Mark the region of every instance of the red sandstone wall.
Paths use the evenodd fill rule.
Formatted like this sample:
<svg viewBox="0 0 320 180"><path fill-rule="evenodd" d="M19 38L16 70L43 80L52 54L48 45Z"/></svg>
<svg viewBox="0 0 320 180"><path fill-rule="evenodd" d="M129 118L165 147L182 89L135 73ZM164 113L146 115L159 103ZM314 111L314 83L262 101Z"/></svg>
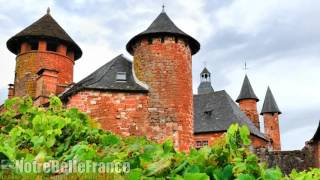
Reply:
<svg viewBox="0 0 320 180"><path fill-rule="evenodd" d="M257 149L262 148L266 148L268 146L268 142L256 136L252 135L250 137L252 146L256 148Z"/></svg>
<svg viewBox="0 0 320 180"><path fill-rule="evenodd" d="M149 94L150 100L148 106L148 110L149 114L148 119L150 123L150 131L148 131L153 140L160 141L173 136L176 148L188 151L191 146L193 146L193 110L192 77L192 69L191 54L189 46L183 41L180 38L176 43L174 37L166 37L162 43L160 38L153 38L152 43L145 39L135 45L133 49L134 53L134 68L136 77L141 81L145 82L149 87Z"/></svg>
<svg viewBox="0 0 320 180"><path fill-rule="evenodd" d="M87 91L82 91L70 97L70 99L67 104L68 108L74 107L79 109L80 111L88 113L92 117L97 120L101 123L103 129L112 131L117 134L125 136L132 135L146 136L150 135L148 128L148 124L146 115L147 106L147 102L148 98L146 94L140 93L133 93L111 92L104 92L85 90Z"/></svg>
<svg viewBox="0 0 320 180"><path fill-rule="evenodd" d="M65 55L56 52L40 51L28 51L18 55L16 59L16 64L15 87L15 96L21 96L30 95L35 98L36 88L36 80L38 76L36 73L42 68L58 70L58 85L70 85L73 81L73 69L74 61ZM57 93L61 93L65 88L58 86Z"/></svg>
<svg viewBox="0 0 320 180"><path fill-rule="evenodd" d="M194 147L198 148L196 144L197 141L208 141L208 145L212 145L215 141L216 140L219 138L223 137L224 135L224 133L222 132L218 133L211 133L195 134L194 137Z"/></svg>
<svg viewBox="0 0 320 180"><path fill-rule="evenodd" d="M245 100L240 100L239 104L240 110L244 112L247 116L254 124L258 129L260 129L259 116L258 112L257 111L257 103L255 99L243 99Z"/></svg>
<svg viewBox="0 0 320 180"><path fill-rule="evenodd" d="M211 145L219 138L223 137L224 135L224 133L222 132L219 132L215 133L211 133L195 134L194 137L194 144L196 148L196 141L208 141L208 144ZM256 136L252 135L250 137L252 145L252 146L256 148L267 147L267 142L264 140Z"/></svg>
<svg viewBox="0 0 320 180"><path fill-rule="evenodd" d="M270 114L272 113L265 113L263 114L264 118L264 123L265 131L265 135L273 141L271 143L273 150L280 151L281 149L280 132L278 120L278 113Z"/></svg>

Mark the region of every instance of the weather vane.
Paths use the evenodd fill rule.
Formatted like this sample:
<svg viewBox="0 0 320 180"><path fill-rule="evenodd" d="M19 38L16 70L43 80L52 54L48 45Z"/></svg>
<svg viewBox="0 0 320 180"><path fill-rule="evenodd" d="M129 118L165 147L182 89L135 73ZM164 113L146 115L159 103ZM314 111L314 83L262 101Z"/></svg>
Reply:
<svg viewBox="0 0 320 180"><path fill-rule="evenodd" d="M207 65L207 62L205 61L203 61L204 69Z"/></svg>
<svg viewBox="0 0 320 180"><path fill-rule="evenodd" d="M162 8L162 12L165 12L165 6L163 2Z"/></svg>
<svg viewBox="0 0 320 180"><path fill-rule="evenodd" d="M244 69L246 73L249 68L247 66L246 60L244 63Z"/></svg>

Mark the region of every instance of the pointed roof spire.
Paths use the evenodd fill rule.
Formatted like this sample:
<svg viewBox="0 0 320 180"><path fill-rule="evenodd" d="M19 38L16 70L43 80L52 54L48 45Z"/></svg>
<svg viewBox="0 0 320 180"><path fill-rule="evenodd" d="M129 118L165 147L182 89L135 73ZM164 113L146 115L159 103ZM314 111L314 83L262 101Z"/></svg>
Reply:
<svg viewBox="0 0 320 180"><path fill-rule="evenodd" d="M270 87L268 87L264 101L262 109L260 114L263 115L265 113L276 113L281 114L281 112L278 107L274 97L271 91Z"/></svg>
<svg viewBox="0 0 320 180"><path fill-rule="evenodd" d="M238 102L239 104L240 100L249 99L254 99L258 102L259 100L255 94L251 85L249 79L247 75L245 75L245 76L241 90L241 91L236 101L237 102Z"/></svg>
<svg viewBox="0 0 320 180"><path fill-rule="evenodd" d="M135 36L127 43L126 47L127 51L131 54L133 54L133 46L136 42L142 38L149 37L160 36L169 35L182 38L186 40L190 47L192 55L197 53L199 51L200 47L200 43L192 37L187 34L178 28L163 10L158 16L146 30Z"/></svg>
<svg viewBox="0 0 320 180"><path fill-rule="evenodd" d="M162 9L162 13L166 12L165 11L165 6L163 2Z"/></svg>
<svg viewBox="0 0 320 180"><path fill-rule="evenodd" d="M211 74L205 66L201 73L202 74L206 73Z"/></svg>
<svg viewBox="0 0 320 180"><path fill-rule="evenodd" d="M7 46L10 51L15 54L18 54L18 48L21 42L26 41L29 39L38 39L36 38L59 40L64 43L69 47L74 50L75 54L75 60L79 59L81 57L82 53L81 49L65 31L53 18L50 14L50 8L47 9L47 14L46 14L38 20L18 33L12 37L7 41Z"/></svg>

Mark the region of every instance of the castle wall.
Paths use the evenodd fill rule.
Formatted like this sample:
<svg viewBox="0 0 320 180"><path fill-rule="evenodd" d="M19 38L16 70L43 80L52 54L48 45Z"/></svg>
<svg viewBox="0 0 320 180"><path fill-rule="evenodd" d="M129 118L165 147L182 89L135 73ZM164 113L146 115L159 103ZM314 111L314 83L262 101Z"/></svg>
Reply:
<svg viewBox="0 0 320 180"><path fill-rule="evenodd" d="M77 93L69 98L67 105L68 109L72 107L77 108L81 111L86 113L93 118L97 120L101 123L103 129L108 130L120 135L127 136L131 135L146 136L150 135L151 132L149 132L147 118L147 107L148 95L141 93L110 92L95 91L93 90L85 90Z"/></svg>
<svg viewBox="0 0 320 180"><path fill-rule="evenodd" d="M274 167L278 166L285 174L289 174L293 169L297 169L295 170L300 171L306 170L312 167L315 167L315 161L316 157L314 157L314 150L312 146L306 146L305 148L301 150L285 151L269 151L265 149L261 149L256 152L259 157L261 162L266 162L269 168L270 167Z"/></svg>
<svg viewBox="0 0 320 180"><path fill-rule="evenodd" d="M223 132L218 132L214 133L207 133L195 134L194 137L194 144L197 149L197 141L200 142L208 141L208 145L212 145L217 139L223 137L225 133ZM267 142L264 140L256 136L252 135L250 137L252 146L255 148L263 148L267 146Z"/></svg>
<svg viewBox="0 0 320 180"><path fill-rule="evenodd" d="M149 86L149 94L150 100L148 104L148 108L150 127L154 133L153 140L161 141L169 137L175 136L174 137L175 146L180 150L184 150L188 151L193 145L193 105L192 82L192 71L191 52L187 43L181 39L176 39L173 37L160 37L158 38L143 39L134 45L133 49L134 55L134 59L133 64L136 77L141 81L145 83Z"/></svg>
<svg viewBox="0 0 320 180"><path fill-rule="evenodd" d="M22 96L29 95L34 98L36 94L36 81L38 77L37 73L41 68L56 70L58 71L58 81L57 94L61 93L65 88L65 87L73 82L73 67L74 63L73 59L72 59L65 55L60 54L56 52L44 51L27 51L29 52L22 53L17 56L16 61L15 89L14 96Z"/></svg>

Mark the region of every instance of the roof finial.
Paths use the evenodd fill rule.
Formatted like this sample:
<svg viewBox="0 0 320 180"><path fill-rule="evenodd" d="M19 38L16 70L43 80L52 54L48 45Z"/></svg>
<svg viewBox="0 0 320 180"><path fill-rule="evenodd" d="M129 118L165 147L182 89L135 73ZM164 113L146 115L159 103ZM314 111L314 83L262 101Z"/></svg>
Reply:
<svg viewBox="0 0 320 180"><path fill-rule="evenodd" d="M49 16L50 12L50 7L48 7L47 9L47 13Z"/></svg>
<svg viewBox="0 0 320 180"><path fill-rule="evenodd" d="M244 69L246 73L249 68L247 66L246 60L244 63Z"/></svg>
<svg viewBox="0 0 320 180"><path fill-rule="evenodd" d="M163 14L165 11L165 6L163 2L162 9Z"/></svg>
<svg viewBox="0 0 320 180"><path fill-rule="evenodd" d="M207 64L207 62L205 61L203 61L204 68L206 68Z"/></svg>

